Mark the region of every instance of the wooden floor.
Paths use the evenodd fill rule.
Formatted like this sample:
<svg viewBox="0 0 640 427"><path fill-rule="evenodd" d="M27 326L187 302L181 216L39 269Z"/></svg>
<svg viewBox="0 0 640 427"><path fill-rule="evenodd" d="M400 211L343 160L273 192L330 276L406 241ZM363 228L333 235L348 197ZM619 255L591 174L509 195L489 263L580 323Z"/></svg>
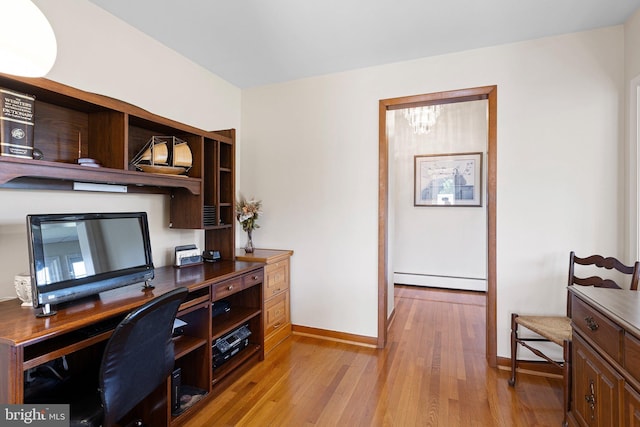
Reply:
<svg viewBox="0 0 640 427"><path fill-rule="evenodd" d="M485 356L485 295L480 293L446 291L404 286L396 286L396 316L389 331L387 348L380 350L301 336L292 336L266 356L265 361L255 366L190 420L187 427L220 426L501 426L507 427L560 426L562 421L562 393L560 380L521 374L515 389L507 386L508 372L487 367Z"/></svg>

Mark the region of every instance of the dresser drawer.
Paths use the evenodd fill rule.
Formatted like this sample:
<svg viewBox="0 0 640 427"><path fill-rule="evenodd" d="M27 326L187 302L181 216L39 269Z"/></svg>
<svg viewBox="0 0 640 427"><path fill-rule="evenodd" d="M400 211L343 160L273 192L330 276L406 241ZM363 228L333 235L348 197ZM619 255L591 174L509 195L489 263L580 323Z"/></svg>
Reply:
<svg viewBox="0 0 640 427"><path fill-rule="evenodd" d="M624 366L634 379L640 382L640 341L636 338L628 333L625 333L624 344Z"/></svg>
<svg viewBox="0 0 640 427"><path fill-rule="evenodd" d="M276 296L267 302L265 304L265 314L264 312L265 320L265 337L282 327L290 323L289 318L289 303L288 299L289 295L287 291Z"/></svg>
<svg viewBox="0 0 640 427"><path fill-rule="evenodd" d="M265 267L266 281L264 288L265 293L264 298L267 299L278 293L288 289L289 287L289 263L287 259L273 264L270 264Z"/></svg>
<svg viewBox="0 0 640 427"><path fill-rule="evenodd" d="M572 321L574 329L579 330L582 335L590 339L605 352L617 361L622 363L622 350L623 330L621 327L604 316L596 310L577 297L573 296L571 309L572 311Z"/></svg>

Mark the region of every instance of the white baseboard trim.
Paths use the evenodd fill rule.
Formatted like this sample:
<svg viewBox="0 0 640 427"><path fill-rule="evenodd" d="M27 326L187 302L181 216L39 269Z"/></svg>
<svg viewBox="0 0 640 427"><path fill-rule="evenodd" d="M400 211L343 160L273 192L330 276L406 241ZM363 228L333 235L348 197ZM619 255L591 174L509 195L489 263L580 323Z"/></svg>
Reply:
<svg viewBox="0 0 640 427"><path fill-rule="evenodd" d="M398 273L394 273L394 283L399 284L421 286L439 288L454 289L487 292L487 283L486 279L471 278L444 276L420 274Z"/></svg>

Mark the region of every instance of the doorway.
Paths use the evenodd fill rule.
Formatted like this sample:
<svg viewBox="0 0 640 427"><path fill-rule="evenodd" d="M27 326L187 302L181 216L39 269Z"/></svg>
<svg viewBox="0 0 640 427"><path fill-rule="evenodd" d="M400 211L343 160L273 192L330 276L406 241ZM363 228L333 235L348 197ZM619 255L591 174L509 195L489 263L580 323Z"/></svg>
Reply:
<svg viewBox="0 0 640 427"><path fill-rule="evenodd" d="M487 121L488 125L486 163L487 175L485 201L487 208L486 248L487 262L487 310L486 357L490 366L496 366L496 202L497 144L497 86L482 87L389 99L379 100L379 209L378 244L378 348L386 346L388 322L393 312L388 308L393 307L393 274L390 268L391 262L389 255L389 232L390 228L389 207L389 142L387 132L387 111L421 106L446 104L487 99L488 103Z"/></svg>

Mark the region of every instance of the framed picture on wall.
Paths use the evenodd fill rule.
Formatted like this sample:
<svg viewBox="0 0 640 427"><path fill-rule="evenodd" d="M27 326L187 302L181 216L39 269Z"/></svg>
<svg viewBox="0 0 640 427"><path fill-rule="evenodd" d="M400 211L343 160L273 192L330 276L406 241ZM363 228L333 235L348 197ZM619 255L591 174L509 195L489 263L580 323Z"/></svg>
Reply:
<svg viewBox="0 0 640 427"><path fill-rule="evenodd" d="M482 206L482 153L477 152L473 153L464 153L433 155L416 155L414 170L414 206Z"/></svg>

